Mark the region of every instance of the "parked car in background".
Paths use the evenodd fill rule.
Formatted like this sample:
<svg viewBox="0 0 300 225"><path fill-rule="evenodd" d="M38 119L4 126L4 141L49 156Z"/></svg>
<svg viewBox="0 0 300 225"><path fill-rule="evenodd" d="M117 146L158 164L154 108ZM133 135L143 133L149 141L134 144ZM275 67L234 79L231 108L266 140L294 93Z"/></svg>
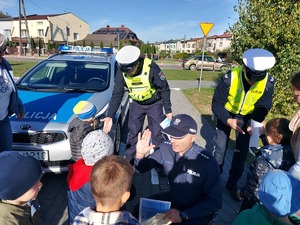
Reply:
<svg viewBox="0 0 300 225"><path fill-rule="evenodd" d="M204 55L203 66L203 70L208 70L225 72L229 70L231 67L232 66L228 63L224 62L220 62L215 58L211 56ZM193 70L197 70L201 69L202 63L202 55L196 55L198 56L194 56L188 59L184 62L183 67L185 69Z"/></svg>
<svg viewBox="0 0 300 225"><path fill-rule="evenodd" d="M60 53L54 55L42 61L33 67L16 81L19 92L19 96L23 102L26 110L25 116L23 120L17 120L14 115L10 118L13 132L13 150L23 154L30 155L40 160L46 172L60 172L67 171L66 165L70 163L71 155L69 140L69 134L67 130L70 123L76 115L73 112L73 108L79 101L84 100L92 102L97 107L97 112L95 118L98 122L97 129L102 129L103 124L99 119L106 117L106 112L112 95L114 83L116 63L115 58L110 49L105 49L109 52L95 51L88 47L61 46ZM121 130L125 123L129 107L129 100L128 93L126 90L121 104L114 118L114 123L110 135L114 141L115 145L115 150L118 151L121 137Z"/></svg>

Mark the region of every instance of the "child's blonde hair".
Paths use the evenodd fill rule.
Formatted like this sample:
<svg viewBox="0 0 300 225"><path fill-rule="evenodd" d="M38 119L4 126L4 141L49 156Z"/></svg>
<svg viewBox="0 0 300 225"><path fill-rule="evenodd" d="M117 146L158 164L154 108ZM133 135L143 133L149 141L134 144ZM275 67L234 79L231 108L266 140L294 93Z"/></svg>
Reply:
<svg viewBox="0 0 300 225"><path fill-rule="evenodd" d="M115 205L117 201L120 201L124 193L128 191L129 192L131 187L132 179L134 172L132 165L125 159L119 156L113 155L110 156L106 156L101 159L95 163L92 170L91 175L90 181L93 195L96 202L101 204L103 206Z"/></svg>

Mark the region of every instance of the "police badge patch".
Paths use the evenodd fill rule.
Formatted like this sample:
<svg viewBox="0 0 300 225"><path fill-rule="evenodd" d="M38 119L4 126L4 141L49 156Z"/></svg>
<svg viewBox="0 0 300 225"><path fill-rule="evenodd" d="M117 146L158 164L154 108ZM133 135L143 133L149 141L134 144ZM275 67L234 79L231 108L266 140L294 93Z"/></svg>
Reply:
<svg viewBox="0 0 300 225"><path fill-rule="evenodd" d="M165 80L166 79L164 73L161 71L160 70L159 76L161 80Z"/></svg>

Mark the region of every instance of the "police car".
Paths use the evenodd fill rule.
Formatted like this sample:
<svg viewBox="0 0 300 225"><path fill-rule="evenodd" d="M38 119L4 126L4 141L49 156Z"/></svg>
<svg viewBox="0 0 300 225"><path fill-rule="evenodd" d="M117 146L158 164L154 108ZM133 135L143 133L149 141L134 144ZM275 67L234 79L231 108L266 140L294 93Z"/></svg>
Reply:
<svg viewBox="0 0 300 225"><path fill-rule="evenodd" d="M106 113L113 91L116 62L113 54L112 49L108 48L96 51L89 47L67 46L60 46L60 52L42 61L33 67L27 72L16 82L20 97L24 104L26 113L23 120L19 120L14 116L10 117L13 131L13 150L32 156L41 161L46 172L60 172L67 171L66 165L70 162L71 156L68 128L69 124L76 115L73 112L73 108L79 101L84 100L92 102L97 107L97 113L95 118L99 121L106 116ZM115 143L115 150L118 151L121 137L121 128L125 126L129 105L129 100L128 93L126 90L121 104L114 118L114 124L110 133ZM103 125L100 121L97 128L101 129Z"/></svg>

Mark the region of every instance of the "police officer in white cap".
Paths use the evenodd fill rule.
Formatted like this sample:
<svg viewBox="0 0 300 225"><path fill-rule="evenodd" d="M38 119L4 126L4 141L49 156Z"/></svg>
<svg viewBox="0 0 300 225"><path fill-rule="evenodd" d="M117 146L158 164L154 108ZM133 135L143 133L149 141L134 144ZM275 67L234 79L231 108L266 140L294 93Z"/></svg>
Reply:
<svg viewBox="0 0 300 225"><path fill-rule="evenodd" d="M140 49L134 46L125 46L116 54L116 59L119 70L117 71L112 99L109 106L107 117L103 119L104 123L104 132L109 132L113 122L112 120L121 102L124 91L124 87L128 87L129 94L133 101L130 103L128 128L129 130L129 135L126 153L125 151L126 157L130 162L135 155L135 151L138 135L142 130L144 123L145 116L147 115L148 125L152 133L152 143L157 146L163 141L160 124L167 116L170 120L172 118L172 114L170 98L170 89L165 76L157 64L153 61L147 58L140 57Z"/></svg>
<svg viewBox="0 0 300 225"><path fill-rule="evenodd" d="M225 187L231 192L232 199L239 200L236 194L237 184L242 175L244 170L244 166L249 148L249 143L251 132L250 123L252 119L258 122L262 122L265 118L272 106L272 99L275 83L275 79L268 74L267 70L273 67L275 63L275 58L271 52L263 49L254 48L248 50L243 53L243 66L236 67L222 76L220 81L217 86L214 93L212 103L212 110L217 119L215 136L213 140L213 147L212 152L217 160L221 173L222 171L226 152L228 145L231 129L235 130L236 134L236 145L229 174L229 178Z"/></svg>
<svg viewBox="0 0 300 225"><path fill-rule="evenodd" d="M7 150L12 150L12 132L9 117L15 113L17 118L22 119L24 116L24 109L23 105L21 101L18 97L18 93L13 78L12 68L6 59L2 58L4 57L8 42L6 37L2 34L0 34L0 103L1 101L0 108L0 135L1 139L0 144L0 152Z"/></svg>

